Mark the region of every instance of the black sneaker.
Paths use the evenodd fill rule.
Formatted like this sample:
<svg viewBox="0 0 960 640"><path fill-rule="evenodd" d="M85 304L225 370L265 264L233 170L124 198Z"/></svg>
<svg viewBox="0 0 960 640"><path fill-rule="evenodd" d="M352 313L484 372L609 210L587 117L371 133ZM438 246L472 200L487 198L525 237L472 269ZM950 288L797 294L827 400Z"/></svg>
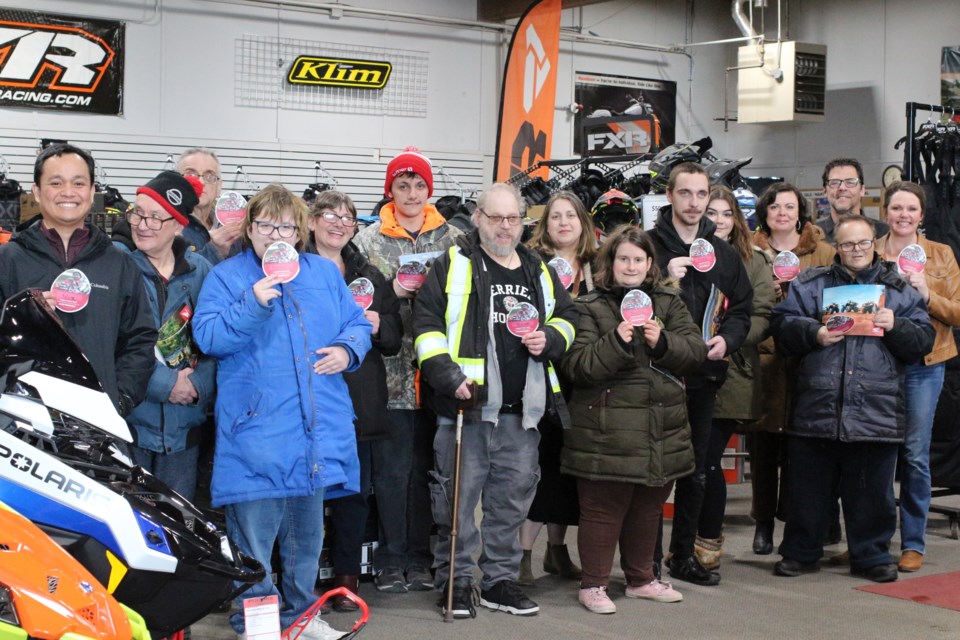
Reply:
<svg viewBox="0 0 960 640"><path fill-rule="evenodd" d="M535 615L540 611L538 604L528 598L515 582L506 580L495 583L491 588L481 591L480 604L492 610L498 610L520 616Z"/></svg>
<svg viewBox="0 0 960 640"><path fill-rule="evenodd" d="M476 618L475 599L475 590L471 584L464 582L455 582L453 587L452 614L455 619ZM438 599L437 604L441 609L442 614L445 616L447 612L447 591L444 589L440 598Z"/></svg>
<svg viewBox="0 0 960 640"><path fill-rule="evenodd" d="M718 585L720 581L720 577L719 573L705 569L698 561L695 556L690 556L683 558L676 556L672 556L667 562L667 567L674 578L702 586L714 586Z"/></svg>
<svg viewBox="0 0 960 640"><path fill-rule="evenodd" d="M414 567L407 568L406 577L406 585L409 591L430 591L434 589L433 577L429 569L424 567Z"/></svg>
<svg viewBox="0 0 960 640"><path fill-rule="evenodd" d="M375 582L377 590L382 592L399 593L406 593L408 590L406 580L403 573L399 568L393 567L389 567L378 571L375 577Z"/></svg>

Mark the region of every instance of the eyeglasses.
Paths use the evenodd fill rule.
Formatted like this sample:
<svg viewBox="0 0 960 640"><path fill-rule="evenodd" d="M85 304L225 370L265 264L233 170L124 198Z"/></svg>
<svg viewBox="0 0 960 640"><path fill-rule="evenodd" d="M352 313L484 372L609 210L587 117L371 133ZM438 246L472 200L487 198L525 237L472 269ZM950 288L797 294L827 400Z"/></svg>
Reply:
<svg viewBox="0 0 960 640"><path fill-rule="evenodd" d="M144 215L141 211L135 210L126 212L126 219L132 227L137 228L141 225L141 221L145 221L147 229L154 230L160 230L166 222L175 219L172 217L162 218Z"/></svg>
<svg viewBox="0 0 960 640"><path fill-rule="evenodd" d="M254 224L261 235L266 236L271 236L276 231L280 238L291 238L299 231L299 227L297 225L287 224L276 225L266 221L254 221Z"/></svg>
<svg viewBox="0 0 960 640"><path fill-rule="evenodd" d="M332 211L323 211L318 215L321 217L327 222L332 224L339 220L344 227L352 227L357 225L357 219L351 215L340 215Z"/></svg>
<svg viewBox="0 0 960 640"><path fill-rule="evenodd" d="M211 173L199 174L198 172L191 170L183 171L183 175L186 176L198 178L204 182L208 184L214 184L220 181L221 177L215 174Z"/></svg>
<svg viewBox="0 0 960 640"><path fill-rule="evenodd" d="M844 242L837 245L840 250L846 252L851 252L857 249L866 251L868 249L874 244L875 240L871 239L869 240L863 240L856 242Z"/></svg>
<svg viewBox="0 0 960 640"><path fill-rule="evenodd" d="M834 189L839 188L843 184L849 188L853 188L862 183L862 180L858 178L850 178L848 179L834 179L826 181L825 185L829 187Z"/></svg>
<svg viewBox="0 0 960 640"><path fill-rule="evenodd" d="M521 223L523 218L519 215L511 215L507 216L497 215L490 215L481 209L476 209L494 224L498 226L502 225L505 220L510 227L516 226Z"/></svg>

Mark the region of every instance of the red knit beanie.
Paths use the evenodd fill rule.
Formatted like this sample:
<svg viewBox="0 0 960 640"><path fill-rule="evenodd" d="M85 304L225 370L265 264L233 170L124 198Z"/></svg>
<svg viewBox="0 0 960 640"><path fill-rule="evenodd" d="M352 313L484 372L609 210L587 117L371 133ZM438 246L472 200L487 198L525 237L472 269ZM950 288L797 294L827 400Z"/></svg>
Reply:
<svg viewBox="0 0 960 640"><path fill-rule="evenodd" d="M413 173L418 175L426 182L428 189L428 197L432 197L433 191L433 176L431 162L417 147L409 146L388 163L384 190L385 196L391 197L390 191L393 180L398 176L405 173Z"/></svg>

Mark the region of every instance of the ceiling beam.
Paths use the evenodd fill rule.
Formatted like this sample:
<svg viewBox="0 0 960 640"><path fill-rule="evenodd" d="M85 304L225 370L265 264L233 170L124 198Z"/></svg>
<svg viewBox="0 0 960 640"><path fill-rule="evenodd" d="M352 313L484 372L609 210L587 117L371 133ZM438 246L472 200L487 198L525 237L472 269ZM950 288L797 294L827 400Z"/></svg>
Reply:
<svg viewBox="0 0 960 640"><path fill-rule="evenodd" d="M520 17L533 0L477 0L477 16L479 21L499 22ZM562 5L564 9L602 3L610 0L563 0Z"/></svg>

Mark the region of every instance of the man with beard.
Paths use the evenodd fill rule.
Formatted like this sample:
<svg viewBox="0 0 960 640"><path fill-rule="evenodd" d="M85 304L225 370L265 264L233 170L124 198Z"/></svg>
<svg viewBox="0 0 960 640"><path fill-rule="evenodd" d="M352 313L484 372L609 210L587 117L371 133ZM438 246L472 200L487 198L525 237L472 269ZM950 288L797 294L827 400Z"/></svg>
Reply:
<svg viewBox="0 0 960 640"><path fill-rule="evenodd" d="M693 552L706 485L705 461L717 391L725 380L729 356L739 349L749 330L753 290L742 260L729 243L714 236L715 224L704 216L709 200L710 183L705 169L697 163L682 163L671 172L666 192L670 205L661 209L655 228L650 232L656 251L657 265L679 283L682 298L695 321L699 324L708 349L707 358L696 373L686 376L687 409L692 435L696 466L694 474L677 480L675 491L675 507L668 567L673 578L705 586L719 584L719 573L705 570Z"/></svg>
<svg viewBox="0 0 960 640"><path fill-rule="evenodd" d="M858 160L850 158L838 158L831 161L825 166L822 177L824 192L830 206L830 215L817 221L817 225L824 231L827 242L833 243L836 225L842 215L862 215L861 200L864 190L864 176L862 166ZM887 233L889 227L881 221L873 221L876 229L877 237L881 237Z"/></svg>
<svg viewBox="0 0 960 640"><path fill-rule="evenodd" d="M436 465L432 484L434 519L438 526L436 585L453 585L453 617L473 617L472 578L477 563L472 556L481 541L474 514L482 494L481 606L518 615L535 615L540 607L526 596L516 584L522 552L517 534L532 502L539 476L537 423L547 411L556 412L562 424L570 422L551 361L559 359L573 341L577 313L557 274L536 253L519 244L522 233L523 199L515 187L499 183L481 193L473 219L476 229L438 258L417 297L413 321L417 357L430 391L427 399L438 416L438 431L433 445ZM455 448L455 421L459 404L469 402L471 406L464 414L455 575L449 576ZM539 317L538 328L525 331L516 326ZM447 610L444 596L439 604Z"/></svg>

